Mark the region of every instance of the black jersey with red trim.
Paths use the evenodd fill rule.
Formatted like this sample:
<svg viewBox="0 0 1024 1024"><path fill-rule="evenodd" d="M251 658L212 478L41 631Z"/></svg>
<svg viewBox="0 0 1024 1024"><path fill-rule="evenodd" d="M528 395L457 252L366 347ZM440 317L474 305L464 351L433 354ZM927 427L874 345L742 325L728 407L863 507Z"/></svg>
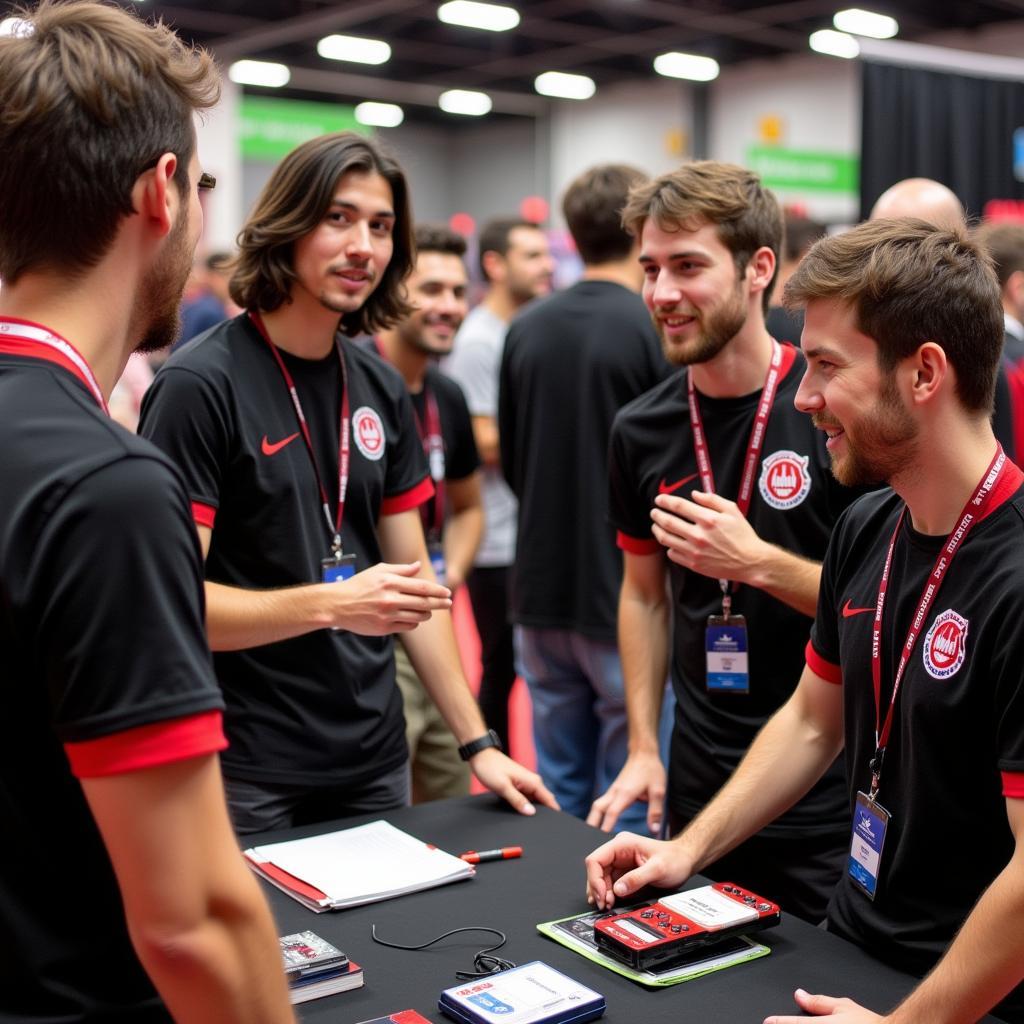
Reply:
<svg viewBox="0 0 1024 1024"><path fill-rule="evenodd" d="M1006 798L1024 799L1024 538L1024 493L1024 488L972 528L945 574L903 676L877 798L892 815L884 842L876 899L872 902L843 877L829 907L828 926L893 965L918 974L928 970L945 949L982 892L1008 862L1015 844L1007 821ZM807 653L809 667L843 688L849 809L854 807L856 791L870 788L869 763L874 754L876 717L871 666L872 628L880 580L888 545L904 502L888 489L860 498L840 520L824 563L818 610ZM906 518L895 547L882 624L881 667L883 717L889 705L896 662L929 575L946 538L921 535ZM1018 1020L1024 1021L1024 992L1018 990Z"/></svg>
<svg viewBox="0 0 1024 1024"><path fill-rule="evenodd" d="M331 540L312 463L285 381L266 340L245 313L208 331L173 355L159 372L143 404L139 431L157 443L181 468L198 523L213 527L206 565L206 580L254 590L289 587L321 581L321 560L330 554ZM401 696L395 685L391 638L320 629L297 637L244 650L214 653L214 665L227 703L226 726L231 745L221 760L226 774L246 780L319 785L357 784L400 766L407 757ZM350 470L341 535L343 552L356 555L358 572L382 561L377 529L379 517L417 508L433 491L404 383L396 371L349 341L342 340L350 392L351 445ZM322 360L307 360L280 352L295 382L312 437L313 449L333 518L339 491L339 427L342 385L339 358L334 350Z"/></svg>
<svg viewBox="0 0 1024 1024"><path fill-rule="evenodd" d="M715 693L706 689L705 633L708 616L722 613L719 581L685 569L665 559L671 582L673 648L671 674L677 703L667 799L673 809L683 817L693 817L728 779L766 719L792 694L803 668L804 650L812 619L763 591L746 585L734 589L732 610L747 617L750 681L749 694ZM779 384L755 475L748 518L759 538L817 562L823 558L834 522L855 494L833 480L822 433L813 428L810 417L797 411L793 401L805 366L802 355L795 351L793 364ZM658 493L688 494L701 488L690 421L686 370L681 371L625 407L614 422L609 452L611 521L618 531L619 546L630 553L665 556L652 535L650 513ZM735 398L698 397L717 493L736 500L750 435L761 392ZM848 816L841 767L839 762L797 806L764 831L766 835L790 835L794 830L827 832L845 829Z"/></svg>
<svg viewBox="0 0 1024 1024"><path fill-rule="evenodd" d="M224 746L219 695L204 634L201 557L182 481L170 462L149 443L126 432L102 413L88 389L67 370L33 358L0 354L0 408L4 410L0 462L0 643L4 655L0 683L0 807L3 821L0 862L0 1023L113 1021L153 1022L171 1020L131 947L116 876L77 779L124 772L215 752Z"/></svg>

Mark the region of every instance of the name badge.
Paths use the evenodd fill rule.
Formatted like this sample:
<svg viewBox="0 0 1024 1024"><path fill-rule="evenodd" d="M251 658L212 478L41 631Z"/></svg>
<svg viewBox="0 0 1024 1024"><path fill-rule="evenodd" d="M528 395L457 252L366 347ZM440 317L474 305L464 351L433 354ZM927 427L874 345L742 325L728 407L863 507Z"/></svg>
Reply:
<svg viewBox="0 0 1024 1024"><path fill-rule="evenodd" d="M891 817L890 813L876 801L872 801L866 792L858 792L855 805L852 838L848 868L848 873L853 884L873 901L877 891L881 858L886 834Z"/></svg>
<svg viewBox="0 0 1024 1024"><path fill-rule="evenodd" d="M708 692L745 694L749 693L748 642L746 621L744 615L731 615L727 618L723 616L709 616L706 632L706 684Z"/></svg>
<svg viewBox="0 0 1024 1024"><path fill-rule="evenodd" d="M343 582L353 577L356 572L356 557L353 553L345 555L333 556L322 559L321 563L322 569L322 582L327 583Z"/></svg>
<svg viewBox="0 0 1024 1024"><path fill-rule="evenodd" d="M428 551L429 557L433 571L438 583L445 585L447 581L447 577L446 562L442 545L439 543L432 543L428 545Z"/></svg>

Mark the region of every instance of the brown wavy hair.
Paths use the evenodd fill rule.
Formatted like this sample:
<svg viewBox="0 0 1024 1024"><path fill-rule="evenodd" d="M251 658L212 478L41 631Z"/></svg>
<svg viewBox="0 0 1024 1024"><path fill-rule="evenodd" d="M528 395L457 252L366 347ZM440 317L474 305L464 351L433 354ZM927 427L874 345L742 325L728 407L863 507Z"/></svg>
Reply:
<svg viewBox="0 0 1024 1024"><path fill-rule="evenodd" d="M26 23L13 34L0 38L0 278L13 285L23 273L39 269L59 270L72 278L97 265L111 246L122 219L135 213L130 195L140 174L169 152L178 157L174 180L183 197L189 188L189 165L195 145L193 113L213 106L219 98L220 80L210 55L188 46L163 24L152 25L115 6L89 0L44 1L35 8L11 12Z"/></svg>
<svg viewBox="0 0 1024 1024"><path fill-rule="evenodd" d="M276 167L238 236L238 254L229 287L233 300L243 308L271 312L288 301L296 278L294 267L294 243L314 230L326 216L339 180L348 172L377 173L391 186L395 216L392 257L378 284L361 309L342 315L341 329L346 335L371 334L394 325L413 312L406 300L403 283L413 265L415 251L411 210L405 175L396 160L372 141L351 131L322 135L297 147Z"/></svg>

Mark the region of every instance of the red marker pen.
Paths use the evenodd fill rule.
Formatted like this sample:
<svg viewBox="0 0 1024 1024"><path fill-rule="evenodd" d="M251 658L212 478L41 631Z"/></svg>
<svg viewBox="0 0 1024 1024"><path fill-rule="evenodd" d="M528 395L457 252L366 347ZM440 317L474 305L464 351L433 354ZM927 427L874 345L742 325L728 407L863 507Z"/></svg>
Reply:
<svg viewBox="0 0 1024 1024"><path fill-rule="evenodd" d="M458 856L470 864L476 864L493 861L518 858L522 856L522 847L514 846L484 851L467 851Z"/></svg>

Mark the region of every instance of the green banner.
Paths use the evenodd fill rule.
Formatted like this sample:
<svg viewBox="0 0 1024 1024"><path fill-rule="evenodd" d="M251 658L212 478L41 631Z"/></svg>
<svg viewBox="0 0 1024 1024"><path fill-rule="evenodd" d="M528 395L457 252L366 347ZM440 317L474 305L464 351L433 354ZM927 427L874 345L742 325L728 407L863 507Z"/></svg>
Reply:
<svg viewBox="0 0 1024 1024"><path fill-rule="evenodd" d="M747 152L747 166L760 175L767 187L795 191L809 190L834 193L857 194L859 190L859 158L854 156L793 150L770 146L751 146Z"/></svg>
<svg viewBox="0 0 1024 1024"><path fill-rule="evenodd" d="M239 108L239 136L241 152L244 159L278 161L300 144L322 134L345 130L355 131L367 135L370 130L356 121L353 107L344 105L308 102L252 96L242 96Z"/></svg>

